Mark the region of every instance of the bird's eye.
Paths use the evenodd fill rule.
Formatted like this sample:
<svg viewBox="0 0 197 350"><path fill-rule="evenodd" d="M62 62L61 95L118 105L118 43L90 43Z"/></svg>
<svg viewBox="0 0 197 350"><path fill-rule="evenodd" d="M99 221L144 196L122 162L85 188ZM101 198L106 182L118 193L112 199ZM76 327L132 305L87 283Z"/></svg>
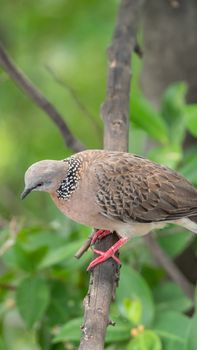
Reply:
<svg viewBox="0 0 197 350"><path fill-rule="evenodd" d="M39 183L39 185L38 183L36 187L39 187L43 185L43 183Z"/></svg>

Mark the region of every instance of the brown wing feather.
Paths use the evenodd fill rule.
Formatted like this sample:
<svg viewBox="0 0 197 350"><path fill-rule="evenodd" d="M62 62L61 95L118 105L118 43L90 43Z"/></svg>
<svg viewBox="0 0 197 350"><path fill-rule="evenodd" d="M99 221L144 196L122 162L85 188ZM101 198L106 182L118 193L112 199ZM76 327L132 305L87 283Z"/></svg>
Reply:
<svg viewBox="0 0 197 350"><path fill-rule="evenodd" d="M129 222L133 220L139 222L152 222L178 219L182 217L188 217L197 214L197 192L187 180L175 172L165 167L147 160L143 158L125 153L108 152L107 156L95 161L95 171L98 184L97 201L101 212L104 216L125 222Z"/></svg>

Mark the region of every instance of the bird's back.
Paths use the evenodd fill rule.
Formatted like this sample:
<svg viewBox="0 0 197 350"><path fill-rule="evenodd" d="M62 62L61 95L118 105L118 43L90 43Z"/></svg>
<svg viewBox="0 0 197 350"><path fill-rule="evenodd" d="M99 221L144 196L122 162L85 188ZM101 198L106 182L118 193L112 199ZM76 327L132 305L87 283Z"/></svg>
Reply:
<svg viewBox="0 0 197 350"><path fill-rule="evenodd" d="M56 192L52 197L55 201L57 206L67 215L74 220L89 226L112 230L124 229L128 231L128 227L137 224L145 225L144 232L149 232L153 222L159 225L164 222L178 222L184 218L189 218L195 220L197 215L197 192L193 186L183 176L168 168L160 165L138 156L122 152L114 152L98 150L88 150L76 154L69 159L72 169L72 160L80 164L77 168L77 180L76 187L69 198L62 196L62 198L58 197ZM197 230L196 224L193 230Z"/></svg>
<svg viewBox="0 0 197 350"><path fill-rule="evenodd" d="M185 217L191 217L197 215L197 190L184 177L169 168L159 165L141 157L122 152L116 152L98 151L93 157L87 170L89 176L95 178L95 199L101 214L107 217L125 222L133 221L142 222L146 222L170 220L176 220Z"/></svg>

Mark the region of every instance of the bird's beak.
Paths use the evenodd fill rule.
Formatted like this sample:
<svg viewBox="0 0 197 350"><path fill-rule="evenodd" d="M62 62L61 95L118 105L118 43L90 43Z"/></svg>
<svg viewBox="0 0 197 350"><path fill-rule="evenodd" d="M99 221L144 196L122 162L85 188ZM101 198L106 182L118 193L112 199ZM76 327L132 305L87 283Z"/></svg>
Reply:
<svg viewBox="0 0 197 350"><path fill-rule="evenodd" d="M21 199L23 200L32 190L32 188L26 188L28 189L24 189L24 190L21 194Z"/></svg>

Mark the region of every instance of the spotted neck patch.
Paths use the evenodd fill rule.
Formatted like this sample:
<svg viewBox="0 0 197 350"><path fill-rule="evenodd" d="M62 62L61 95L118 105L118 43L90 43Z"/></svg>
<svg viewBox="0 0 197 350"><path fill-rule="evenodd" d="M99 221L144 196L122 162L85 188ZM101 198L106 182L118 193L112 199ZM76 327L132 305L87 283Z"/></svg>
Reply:
<svg viewBox="0 0 197 350"><path fill-rule="evenodd" d="M78 185L78 183L80 179L80 175L79 171L81 166L81 160L78 159L74 157L70 157L70 158L65 160L65 162L68 162L69 166L66 174L66 178L62 181L60 186L57 190L58 198L61 198L65 200L65 201L69 199L74 191L75 191Z"/></svg>

